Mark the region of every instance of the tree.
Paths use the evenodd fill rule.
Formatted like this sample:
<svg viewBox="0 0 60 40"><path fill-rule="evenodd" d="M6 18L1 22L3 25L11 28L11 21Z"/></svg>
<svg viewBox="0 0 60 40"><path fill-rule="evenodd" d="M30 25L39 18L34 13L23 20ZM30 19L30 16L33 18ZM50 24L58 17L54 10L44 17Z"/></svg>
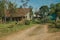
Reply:
<svg viewBox="0 0 60 40"><path fill-rule="evenodd" d="M6 8L7 4L7 0L0 0L0 13L2 18L3 16L5 21L3 22L6 22L6 12L7 6Z"/></svg>
<svg viewBox="0 0 60 40"><path fill-rule="evenodd" d="M1 0L0 3L0 17L2 17L3 13L2 11L5 10L1 7L3 7Z"/></svg>
<svg viewBox="0 0 60 40"><path fill-rule="evenodd" d="M56 4L56 8L55 12L57 16L56 21L57 22L60 18L60 3L58 3ZM56 24L57 24L57 23L56 22Z"/></svg>
<svg viewBox="0 0 60 40"><path fill-rule="evenodd" d="M56 3L58 4L51 4L50 8L50 12L51 14L55 13L57 15L55 20L56 22L58 17L59 19L60 13L60 3Z"/></svg>
<svg viewBox="0 0 60 40"><path fill-rule="evenodd" d="M21 0L22 3L22 7L25 13L26 13L26 12L25 8L29 5L27 5L29 1L30 0ZM24 21L23 24L25 24L27 18L26 17L25 15L25 19L22 21ZM23 17L22 18L23 20Z"/></svg>
<svg viewBox="0 0 60 40"><path fill-rule="evenodd" d="M45 20L45 19L48 14L49 10L48 6L41 6L39 9L41 16L42 14L43 19ZM45 22L46 21L44 21L44 22Z"/></svg>
<svg viewBox="0 0 60 40"><path fill-rule="evenodd" d="M55 13L56 7L56 5L55 4L51 4L50 7L50 11L51 15L53 13Z"/></svg>
<svg viewBox="0 0 60 40"><path fill-rule="evenodd" d="M33 16L33 10L32 12L33 8L32 6L29 6L30 12L30 20L32 20Z"/></svg>
<svg viewBox="0 0 60 40"><path fill-rule="evenodd" d="M22 6L19 7L22 8Z"/></svg>
<svg viewBox="0 0 60 40"><path fill-rule="evenodd" d="M60 3L56 3L58 4L51 4L50 9L50 13L54 15L51 16L55 17L55 25L57 28L57 22L60 16ZM55 15L57 16L52 16Z"/></svg>
<svg viewBox="0 0 60 40"><path fill-rule="evenodd" d="M47 12L49 12L49 10L48 6L42 6L40 7L40 11L44 16L46 12L47 15Z"/></svg>
<svg viewBox="0 0 60 40"><path fill-rule="evenodd" d="M22 4L23 2L22 6L25 8L27 6L29 5L27 5L29 1L30 0L21 0Z"/></svg>
<svg viewBox="0 0 60 40"><path fill-rule="evenodd" d="M8 6L8 10L10 14L10 21L12 21L12 17L15 12L16 14L16 7L17 5L10 2L9 2Z"/></svg>
<svg viewBox="0 0 60 40"><path fill-rule="evenodd" d="M60 3L57 3L56 6L56 12L58 17L60 17Z"/></svg>

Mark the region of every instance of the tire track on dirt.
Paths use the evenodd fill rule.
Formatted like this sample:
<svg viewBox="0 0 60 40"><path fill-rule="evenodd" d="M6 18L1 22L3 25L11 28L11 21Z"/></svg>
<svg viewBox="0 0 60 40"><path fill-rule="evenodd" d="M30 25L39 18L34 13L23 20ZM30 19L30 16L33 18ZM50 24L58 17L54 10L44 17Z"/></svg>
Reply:
<svg viewBox="0 0 60 40"><path fill-rule="evenodd" d="M19 32L15 34L13 34L2 39L5 40L50 40L50 38L55 36L52 35L54 34L48 33L47 34L48 29L48 25L38 25L40 24L36 25L23 31L21 32ZM53 38L51 39L52 40L53 40Z"/></svg>

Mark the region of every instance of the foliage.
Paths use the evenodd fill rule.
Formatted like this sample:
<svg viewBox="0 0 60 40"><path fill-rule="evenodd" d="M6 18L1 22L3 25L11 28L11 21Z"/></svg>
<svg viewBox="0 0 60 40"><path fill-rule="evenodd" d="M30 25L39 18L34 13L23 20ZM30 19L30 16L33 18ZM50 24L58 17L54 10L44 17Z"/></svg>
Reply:
<svg viewBox="0 0 60 40"><path fill-rule="evenodd" d="M25 8L27 5L29 1L30 0L21 0L22 4L23 2L22 6Z"/></svg>
<svg viewBox="0 0 60 40"><path fill-rule="evenodd" d="M40 11L44 16L46 11L47 13L49 10L48 6L42 6L38 9L40 9Z"/></svg>
<svg viewBox="0 0 60 40"><path fill-rule="evenodd" d="M16 14L16 6L18 5L11 3L13 2L9 2L8 6L8 10L10 14L11 19L10 17L11 22L12 20L12 16L15 12Z"/></svg>
<svg viewBox="0 0 60 40"><path fill-rule="evenodd" d="M8 5L7 0L0 0L0 17L4 17L6 23L6 14L5 16L6 13L7 5L7 3Z"/></svg>
<svg viewBox="0 0 60 40"><path fill-rule="evenodd" d="M33 15L33 10L32 12L33 8L32 6L29 6L30 12L30 18L32 21Z"/></svg>
<svg viewBox="0 0 60 40"><path fill-rule="evenodd" d="M6 9L6 5L4 4L6 4L5 0L1 0L0 3L0 17L4 16L5 14L4 8L5 9Z"/></svg>
<svg viewBox="0 0 60 40"><path fill-rule="evenodd" d="M45 23L45 20L46 16L47 17L49 10L48 6L44 5L46 6L42 6L39 8L40 14L40 15L42 18L42 20L43 18Z"/></svg>
<svg viewBox="0 0 60 40"><path fill-rule="evenodd" d="M22 5L19 7L22 8Z"/></svg>
<svg viewBox="0 0 60 40"><path fill-rule="evenodd" d="M56 21L58 22L53 21L55 22L50 23L48 28L49 30L49 32L60 32L60 20Z"/></svg>
<svg viewBox="0 0 60 40"><path fill-rule="evenodd" d="M25 25L19 25L14 23L16 22L11 22L13 23L1 24L0 25L0 37L2 37L10 34L21 30L24 30L33 26L35 24Z"/></svg>
<svg viewBox="0 0 60 40"><path fill-rule="evenodd" d="M51 14L52 13L56 13L58 17L60 13L60 3L56 3L58 4L51 4L50 9Z"/></svg>
<svg viewBox="0 0 60 40"><path fill-rule="evenodd" d="M60 17L60 3L57 3L56 6L56 12L58 17Z"/></svg>
<svg viewBox="0 0 60 40"><path fill-rule="evenodd" d="M32 22L35 24L41 24L42 22L42 20L38 18L37 19L33 19Z"/></svg>
<svg viewBox="0 0 60 40"><path fill-rule="evenodd" d="M25 25L29 25L30 23L30 21L29 20L25 20Z"/></svg>
<svg viewBox="0 0 60 40"><path fill-rule="evenodd" d="M48 32L51 33L60 32L60 28L49 28Z"/></svg>

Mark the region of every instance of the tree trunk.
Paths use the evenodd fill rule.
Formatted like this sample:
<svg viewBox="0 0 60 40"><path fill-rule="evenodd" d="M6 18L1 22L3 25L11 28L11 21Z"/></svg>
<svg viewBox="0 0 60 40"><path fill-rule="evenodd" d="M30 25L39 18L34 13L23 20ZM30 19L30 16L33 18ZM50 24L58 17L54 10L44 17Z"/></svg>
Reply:
<svg viewBox="0 0 60 40"><path fill-rule="evenodd" d="M10 21L12 21L12 15L10 18Z"/></svg>
<svg viewBox="0 0 60 40"><path fill-rule="evenodd" d="M6 24L6 15L4 18Z"/></svg>
<svg viewBox="0 0 60 40"><path fill-rule="evenodd" d="M6 9L4 7L4 13L5 15L4 18L6 24Z"/></svg>

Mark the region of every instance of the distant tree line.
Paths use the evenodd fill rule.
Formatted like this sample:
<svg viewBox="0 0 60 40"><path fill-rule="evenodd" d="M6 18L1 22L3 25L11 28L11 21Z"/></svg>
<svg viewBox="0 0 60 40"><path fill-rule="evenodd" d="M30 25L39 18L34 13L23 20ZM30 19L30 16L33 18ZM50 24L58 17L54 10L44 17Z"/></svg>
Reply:
<svg viewBox="0 0 60 40"><path fill-rule="evenodd" d="M36 14L38 14L43 17L41 18L44 19L48 17L50 15L54 16L56 18L53 20L57 21L57 18L60 18L60 3L55 3L57 4L50 4L50 7L47 6L49 5L44 5L40 7L38 13Z"/></svg>

